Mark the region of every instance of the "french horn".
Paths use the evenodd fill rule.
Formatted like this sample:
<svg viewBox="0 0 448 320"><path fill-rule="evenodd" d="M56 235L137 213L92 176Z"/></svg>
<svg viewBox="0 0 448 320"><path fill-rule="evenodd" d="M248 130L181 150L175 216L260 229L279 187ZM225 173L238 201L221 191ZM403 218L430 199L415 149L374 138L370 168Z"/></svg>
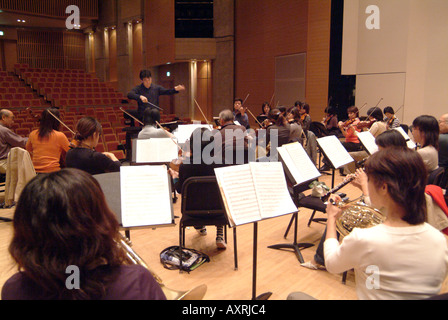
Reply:
<svg viewBox="0 0 448 320"><path fill-rule="evenodd" d="M118 243L121 249L125 252L129 264L137 264L142 266L146 268L150 272L161 288L165 295L168 300L202 300L207 290L207 286L203 284L196 287L190 290L186 291L182 291L171 289L165 286L162 280L146 263L131 247L132 244L128 238L119 233L121 237Z"/></svg>
<svg viewBox="0 0 448 320"><path fill-rule="evenodd" d="M348 235L355 228L369 228L384 222L386 217L382 212L366 204L358 199L354 200L354 201L346 203L342 201L336 205L342 209L340 217L336 221L336 227L338 232L344 237Z"/></svg>

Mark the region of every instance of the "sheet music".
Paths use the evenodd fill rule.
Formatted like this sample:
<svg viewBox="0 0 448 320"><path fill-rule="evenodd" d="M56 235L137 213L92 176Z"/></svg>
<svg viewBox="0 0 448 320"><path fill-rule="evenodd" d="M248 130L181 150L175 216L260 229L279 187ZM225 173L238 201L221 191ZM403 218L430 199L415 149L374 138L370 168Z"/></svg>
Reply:
<svg viewBox="0 0 448 320"><path fill-rule="evenodd" d="M204 127L210 129L208 130L213 130L213 126L206 124L190 124L186 125L179 125L177 129L173 132L174 136L178 139L178 143L184 143L188 140L190 139L191 135L195 129Z"/></svg>
<svg viewBox="0 0 448 320"><path fill-rule="evenodd" d="M370 155L378 151L378 146L376 145L375 138L372 134L372 133L368 131L363 131L365 132L358 132L356 133L358 137L358 138L369 154Z"/></svg>
<svg viewBox="0 0 448 320"><path fill-rule="evenodd" d="M405 138L407 145L410 149L414 149L416 148L416 144L411 140L408 134L406 134L406 133L402 127L398 127L393 129L399 131L404 138Z"/></svg>
<svg viewBox="0 0 448 320"><path fill-rule="evenodd" d="M295 212L297 208L292 200L287 187L282 164L279 162L251 162L249 164L252 174L255 186L255 190L260 208L260 214L262 219L274 217Z"/></svg>
<svg viewBox="0 0 448 320"><path fill-rule="evenodd" d="M234 225L240 225L251 222L261 220L261 214L251 170L249 165L238 165L219 168L214 169L217 180L221 190L224 194L225 201L228 207L230 218Z"/></svg>
<svg viewBox="0 0 448 320"><path fill-rule="evenodd" d="M319 138L318 137L317 141L319 145L324 152L327 157L330 161L335 169L337 169L345 165L354 161L354 160L349 154L337 137L333 135L325 137Z"/></svg>
<svg viewBox="0 0 448 320"><path fill-rule="evenodd" d="M293 177L295 184L298 184L315 179L321 175L311 160L303 147L300 143L299 142L287 144L277 148L278 151L282 160Z"/></svg>
<svg viewBox="0 0 448 320"><path fill-rule="evenodd" d="M120 171L121 205L122 223L123 227L145 226L156 225L171 224L173 217L172 202L168 176L166 166L121 166Z"/></svg>
<svg viewBox="0 0 448 320"><path fill-rule="evenodd" d="M152 138L148 139L137 139L133 142L136 149L135 162L138 163L165 162L169 163L174 159L178 159L178 148L172 139L168 138Z"/></svg>

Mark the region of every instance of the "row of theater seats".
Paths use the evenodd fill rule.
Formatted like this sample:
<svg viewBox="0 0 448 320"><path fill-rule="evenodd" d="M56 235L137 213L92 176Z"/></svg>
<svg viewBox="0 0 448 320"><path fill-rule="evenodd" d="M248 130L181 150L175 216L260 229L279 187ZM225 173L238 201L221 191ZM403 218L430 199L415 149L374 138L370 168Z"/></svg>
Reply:
<svg viewBox="0 0 448 320"><path fill-rule="evenodd" d="M0 71L0 109L9 108L13 108L24 107L22 108L45 106L47 103L36 93L33 90L17 77L5 71Z"/></svg>
<svg viewBox="0 0 448 320"><path fill-rule="evenodd" d="M85 106L114 106L121 105L123 102L128 103L127 99L122 93L115 90L107 84L101 81L92 74L87 73L83 70L71 69L29 68L26 64L19 64L15 66L15 72L23 81L34 89L41 96L54 106L62 108L64 107Z"/></svg>

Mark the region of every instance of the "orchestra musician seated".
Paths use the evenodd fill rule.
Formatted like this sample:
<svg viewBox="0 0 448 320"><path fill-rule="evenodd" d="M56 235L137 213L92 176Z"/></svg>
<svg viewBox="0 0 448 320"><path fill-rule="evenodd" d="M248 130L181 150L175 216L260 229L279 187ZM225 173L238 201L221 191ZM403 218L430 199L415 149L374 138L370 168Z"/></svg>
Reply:
<svg viewBox="0 0 448 320"><path fill-rule="evenodd" d="M401 148L407 148L406 142L403 136L396 130L389 130L391 131L386 131L378 136L375 140L376 146L377 144L379 151L390 147ZM363 169L359 168L353 173L347 176L344 180L345 181L353 180L350 183L357 188L362 192L363 201L368 205L371 205L370 201L368 188L367 181L367 177ZM312 260L304 263L301 266L315 270L320 269L325 269L325 261L323 247L326 235L326 230L325 230L318 246L317 247L316 252Z"/></svg>
<svg viewBox="0 0 448 320"><path fill-rule="evenodd" d="M425 195L426 180L426 169L421 157L413 150L406 148L391 148L377 151L367 160L365 168L370 199L373 206L381 210L387 219L381 224L368 228L356 228L340 242L337 238L336 222L342 210L336 205L341 199L333 194L331 198L336 204L328 203L327 210L328 216L326 238L324 245L325 265L330 273L341 273L351 269L355 270L356 290L359 299L386 300L404 299L409 300L426 299L439 294L448 270L448 250L445 236L438 230L426 222L427 214ZM295 298L293 293L290 298Z"/></svg>
<svg viewBox="0 0 448 320"><path fill-rule="evenodd" d="M11 130L11 128L14 122L14 115L12 111L3 108L0 112L0 174L6 174L7 166L7 159L10 149L16 147L25 148L26 143L29 138L22 137Z"/></svg>
<svg viewBox="0 0 448 320"><path fill-rule="evenodd" d="M414 138L414 141L418 146L417 152L419 153L423 160L427 169L428 173L430 173L438 168L439 158L438 160L439 138L439 131L440 131L438 122L436 118L432 116L427 115L423 115L414 119L412 126L412 134Z"/></svg>
<svg viewBox="0 0 448 320"><path fill-rule="evenodd" d="M383 111L385 116L384 120L386 123L387 128L388 130L393 129L400 127L400 120L395 116L395 112L393 108L390 106L386 106Z"/></svg>
<svg viewBox="0 0 448 320"><path fill-rule="evenodd" d="M59 110L55 108L47 108L42 112L38 129L32 131L26 144L26 149L30 154L36 173L46 173L60 170L62 166L65 167L65 160L66 154L69 149L70 144L65 134L59 131L60 127L59 119L60 115Z"/></svg>
<svg viewBox="0 0 448 320"><path fill-rule="evenodd" d="M222 163L229 164L244 164L248 158L249 139L250 139L244 126L235 124L234 120L234 116L231 110L225 109L219 113L219 118L220 128L214 135L214 156L216 159L220 158Z"/></svg>
<svg viewBox="0 0 448 320"><path fill-rule="evenodd" d="M239 98L235 98L237 99L234 99L234 103L233 110L234 120L238 122L239 124L247 129L251 128L250 127L248 116L245 112L246 110L244 106L241 104L243 104L243 100Z"/></svg>
<svg viewBox="0 0 448 320"><path fill-rule="evenodd" d="M173 179L175 188L178 193L181 193L184 182L190 177L203 176L214 176L215 174L214 169L223 165L214 163L213 154L206 154L205 150L208 145L214 143L214 137L209 129L202 127L194 130L189 140L189 151L184 161L179 165L179 171L174 170L170 167L169 172ZM226 249L226 243L224 240L224 226L216 226L217 229L216 234L216 244L218 249ZM205 226L200 227L195 227L198 233L204 236L208 234Z"/></svg>
<svg viewBox="0 0 448 320"><path fill-rule="evenodd" d="M75 168L83 170L93 175L109 172L120 172L121 163L112 152L99 152L95 151L95 148L98 144L99 139L102 133L102 126L97 120L91 117L83 117L78 122L76 128L75 140L78 142L76 147L69 150L66 156L66 163L67 167Z"/></svg>
<svg viewBox="0 0 448 320"><path fill-rule="evenodd" d="M256 119L258 123L262 124L261 127L263 127L263 122L267 120L269 112L271 109L271 107L269 103L268 102L264 102L261 107L261 113L258 115Z"/></svg>
<svg viewBox="0 0 448 320"><path fill-rule="evenodd" d="M298 142L303 145L303 138L302 136L304 132L303 131L302 126L300 120L300 115L299 108L295 107L291 107L293 108L288 109L287 120L290 126L290 136L289 141L292 142Z"/></svg>
<svg viewBox="0 0 448 320"><path fill-rule="evenodd" d="M138 139L161 138L173 137L175 136L164 129L158 127L157 123L161 124L160 123L160 113L157 109L153 108L146 108L143 113L143 122L144 126L138 135Z"/></svg>
<svg viewBox="0 0 448 320"><path fill-rule="evenodd" d="M126 253L118 244L122 238L119 232L119 224L113 212L109 209L99 183L87 172L71 168L66 168L52 173L38 175L29 182L22 192L15 211L13 225L14 231L9 251L19 270L6 281L2 289L2 300L166 300L164 293L148 269L140 265L128 265Z"/></svg>

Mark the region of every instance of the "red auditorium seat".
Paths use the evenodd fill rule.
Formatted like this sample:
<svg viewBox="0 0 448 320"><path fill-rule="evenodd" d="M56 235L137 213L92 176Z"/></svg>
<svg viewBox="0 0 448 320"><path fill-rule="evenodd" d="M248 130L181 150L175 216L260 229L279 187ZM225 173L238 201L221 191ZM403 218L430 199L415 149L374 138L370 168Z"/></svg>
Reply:
<svg viewBox="0 0 448 320"><path fill-rule="evenodd" d="M119 145L118 141L108 141L110 142L106 142L106 150L109 152L113 151L118 149L118 143Z"/></svg>
<svg viewBox="0 0 448 320"><path fill-rule="evenodd" d="M117 140L117 138L115 134L113 133L111 134L105 134L103 135L103 139L105 143L110 142L116 142Z"/></svg>

